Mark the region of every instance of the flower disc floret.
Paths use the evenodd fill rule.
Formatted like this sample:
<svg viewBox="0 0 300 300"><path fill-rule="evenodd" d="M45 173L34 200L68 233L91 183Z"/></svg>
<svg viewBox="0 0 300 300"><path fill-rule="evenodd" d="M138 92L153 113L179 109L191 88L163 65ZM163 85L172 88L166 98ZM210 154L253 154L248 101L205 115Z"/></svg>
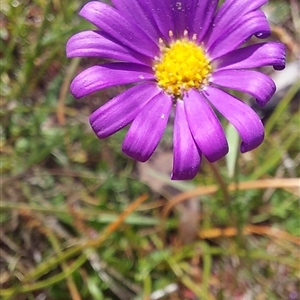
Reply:
<svg viewBox="0 0 300 300"><path fill-rule="evenodd" d="M208 77L211 71L211 65L202 48L193 41L183 39L181 40L177 40L170 45L162 47L161 54L154 66L155 75L159 86L167 92L175 97L179 97L182 96L183 92L188 91L192 88L199 89L204 84L208 82Z"/></svg>

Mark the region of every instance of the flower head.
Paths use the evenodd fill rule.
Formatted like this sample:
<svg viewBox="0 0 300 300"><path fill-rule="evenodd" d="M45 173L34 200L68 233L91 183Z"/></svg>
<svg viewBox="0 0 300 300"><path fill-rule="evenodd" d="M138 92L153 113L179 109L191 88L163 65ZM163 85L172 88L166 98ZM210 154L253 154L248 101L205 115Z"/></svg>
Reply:
<svg viewBox="0 0 300 300"><path fill-rule="evenodd" d="M111 62L93 66L80 73L71 84L71 92L77 98L108 87L132 83L135 85L98 108L90 117L90 123L98 138L106 138L132 122L122 145L123 152L135 159L143 162L148 160L155 150L161 139L173 107L175 112L173 135L173 149L174 153L172 179L192 179L199 169L202 153L211 163L227 155L228 145L224 132L215 110L224 116L238 131L242 141L240 151L245 152L251 150L260 145L264 137L264 128L259 118L251 108L229 93L227 88L253 95L261 106L265 105L275 92L275 84L267 75L251 69L264 66L271 65L277 70L285 67L285 48L281 43L271 42L259 43L240 47L253 35L263 39L271 34L267 19L260 9L268 0L227 0L218 8L218 0L112 0L113 6L97 1L88 2L80 11L80 15L96 26L98 30L81 32L71 37L67 45L67 57L99 57L111 60Z"/></svg>

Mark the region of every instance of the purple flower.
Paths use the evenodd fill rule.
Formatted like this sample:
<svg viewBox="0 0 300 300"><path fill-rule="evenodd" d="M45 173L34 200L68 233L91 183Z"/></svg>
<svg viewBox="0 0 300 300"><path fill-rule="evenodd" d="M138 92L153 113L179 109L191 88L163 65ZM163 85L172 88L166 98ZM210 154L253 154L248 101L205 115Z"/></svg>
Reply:
<svg viewBox="0 0 300 300"><path fill-rule="evenodd" d="M67 57L98 57L110 59L111 62L93 66L80 73L72 82L71 87L72 94L78 98L105 88L134 82L134 86L117 96L95 111L90 117L91 126L99 138L106 138L131 123L122 147L124 153L141 162L147 161L158 146L173 108L175 112L173 136L173 147L174 151L172 179L191 179L198 173L202 153L211 163L225 156L228 151L228 145L222 126L215 113L214 109L223 115L238 131L242 141L240 149L242 153L253 149L262 143L264 136L264 128L259 118L251 108L229 93L226 89L231 89L249 94L256 98L259 105L263 106L269 101L276 89L274 82L267 75L249 69L270 65L277 69L283 69L285 64L285 47L281 43L269 42L239 47L253 35L263 39L271 34L267 19L260 9L268 0L228 0L218 9L218 0L112 0L114 7L98 1L89 2L80 10L80 15L100 29L81 32L71 37L67 44Z"/></svg>

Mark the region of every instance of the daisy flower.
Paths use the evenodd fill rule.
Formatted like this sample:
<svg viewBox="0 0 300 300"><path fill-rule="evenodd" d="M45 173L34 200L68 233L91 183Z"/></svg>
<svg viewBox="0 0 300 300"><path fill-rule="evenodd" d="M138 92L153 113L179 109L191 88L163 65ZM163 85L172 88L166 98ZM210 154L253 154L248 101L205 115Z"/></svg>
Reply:
<svg viewBox="0 0 300 300"><path fill-rule="evenodd" d="M234 90L249 94L254 97L259 105L264 106L274 94L276 87L270 77L252 68L270 65L277 69L285 68L285 48L283 44L275 42L267 42L241 46L254 35L258 38L265 38L270 35L270 28L264 13L259 9L268 1L264 0L227 0L218 8L219 0L112 0L113 6L97 1L88 2L78 14L99 28L78 33L71 37L67 44L67 57L96 57L109 59L109 62L93 66L85 70L75 77L71 84L71 92L77 99L105 88L127 84L134 84L131 88L120 94L96 110L90 117L90 124L99 139L108 137L131 123L122 146L122 151L129 156L141 162L147 161L158 146L168 122L170 115L174 111L173 146L173 169L171 178L175 180L192 179L198 171L203 154L209 162L214 162L225 156L229 150L225 134L216 112L224 116L237 130L241 138L240 152L252 150L261 144L264 138L264 130L261 120L251 108L227 91Z"/></svg>

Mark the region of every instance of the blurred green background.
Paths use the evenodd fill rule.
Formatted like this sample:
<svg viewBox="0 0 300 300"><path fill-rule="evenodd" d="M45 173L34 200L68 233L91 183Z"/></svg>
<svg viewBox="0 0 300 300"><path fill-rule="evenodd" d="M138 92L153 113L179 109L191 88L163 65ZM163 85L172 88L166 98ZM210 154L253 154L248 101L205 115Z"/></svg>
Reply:
<svg viewBox="0 0 300 300"><path fill-rule="evenodd" d="M151 161L145 164L136 163L122 154L120 148L126 130L104 140L98 140L88 125L88 117L91 112L126 88L122 87L105 90L76 101L69 93L69 84L73 77L85 68L101 61L97 59L65 59L65 43L72 34L93 27L77 15L85 1L39 0L5 0L0 3L1 123L1 148L0 273L1 299L74 299L116 300L159 299L228 299L241 300L300 299L299 284L299 250L300 240L299 189L300 163L299 125L299 73L285 70L275 75L279 88L272 106L260 113L266 125L266 139L262 146L252 152L241 155L236 154L239 144L235 131L224 122L230 142L230 153L226 158L212 165L204 161L197 177L190 182L173 182L169 181L172 131L170 124L161 146ZM299 1L271 1L264 9L271 23L273 31L272 40L280 40L287 45L287 63L294 67L299 51ZM273 74L272 68L265 68L266 72Z"/></svg>

